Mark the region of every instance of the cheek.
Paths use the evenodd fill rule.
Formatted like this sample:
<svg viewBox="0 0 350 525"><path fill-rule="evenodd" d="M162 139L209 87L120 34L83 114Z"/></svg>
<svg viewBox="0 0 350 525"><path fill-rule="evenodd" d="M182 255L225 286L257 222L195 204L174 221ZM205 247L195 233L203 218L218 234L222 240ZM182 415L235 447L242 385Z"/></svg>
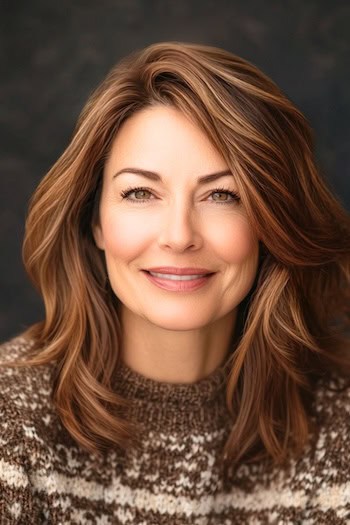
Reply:
<svg viewBox="0 0 350 525"><path fill-rule="evenodd" d="M149 225L146 221L140 221L140 217L135 214L114 214L104 217L102 225L106 256L110 255L114 257L121 257L125 259L133 258L146 247L151 236Z"/></svg>
<svg viewBox="0 0 350 525"><path fill-rule="evenodd" d="M225 228L216 229L210 233L210 242L222 259L229 263L237 264L242 263L248 259L257 255L259 247L257 239L252 232L249 224L245 218L237 216L233 219L231 224L226 224Z"/></svg>

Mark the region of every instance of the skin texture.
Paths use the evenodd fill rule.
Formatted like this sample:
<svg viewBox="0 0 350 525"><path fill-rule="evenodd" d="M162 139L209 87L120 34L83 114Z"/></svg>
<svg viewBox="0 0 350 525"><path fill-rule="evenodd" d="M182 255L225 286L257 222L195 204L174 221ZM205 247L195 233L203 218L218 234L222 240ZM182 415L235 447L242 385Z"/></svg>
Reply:
<svg viewBox="0 0 350 525"><path fill-rule="evenodd" d="M207 376L223 363L227 355L236 320L237 307L251 289L257 271L259 248L258 239L254 234L247 219L243 204L226 193L215 193L216 188L237 191L233 174L229 174L214 181L199 185L197 177L228 169L226 162L200 129L175 108L163 106L154 106L139 111L124 122L117 134L104 169L98 224L93 227L95 243L105 254L107 270L112 289L121 301L120 312L123 330L121 350L122 360L134 370L155 380L176 383L195 382ZM202 267L217 272L205 286L185 293L164 290L151 283L141 270L157 266ZM157 172L164 182L150 180L142 176L125 171L113 178L118 171L128 167L139 168ZM147 191L137 191L129 195L131 202L119 195L131 187L146 187Z"/></svg>

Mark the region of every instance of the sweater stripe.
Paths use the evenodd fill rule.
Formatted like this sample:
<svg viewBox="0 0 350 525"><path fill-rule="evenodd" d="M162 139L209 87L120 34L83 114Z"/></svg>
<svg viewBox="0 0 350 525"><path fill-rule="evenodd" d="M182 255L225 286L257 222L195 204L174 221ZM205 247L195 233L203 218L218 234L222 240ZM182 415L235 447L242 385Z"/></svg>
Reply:
<svg viewBox="0 0 350 525"><path fill-rule="evenodd" d="M3 459L0 459L0 481L12 487L17 488L23 488L27 487L28 483L28 478L23 468L12 464Z"/></svg>
<svg viewBox="0 0 350 525"><path fill-rule="evenodd" d="M166 492L155 494L145 489L131 489L123 484L118 477L108 488L97 482L87 481L79 477L70 477L54 472L47 476L44 471L39 470L31 474L31 481L37 491L43 491L47 494L64 494L93 501L102 499L111 505L117 497L120 504L135 506L139 510L147 510L151 509L161 514L172 514L181 513L189 516L194 513L198 515L206 514L209 509L215 508L215 512L222 512L232 507L244 509L248 506L252 511L260 511L267 508L271 509L277 506L301 508L307 503L307 497L305 491L293 491L286 488L278 490L278 497L276 497L276 485L271 490L255 487L254 493L248 494L236 488L231 493L208 496L204 500L195 501L191 498L170 495ZM336 485L324 485L321 492L317 494L315 503L324 510L341 508L347 505L350 500L350 482ZM28 483L28 479L22 468L0 459L0 478L2 482L15 488L26 487Z"/></svg>

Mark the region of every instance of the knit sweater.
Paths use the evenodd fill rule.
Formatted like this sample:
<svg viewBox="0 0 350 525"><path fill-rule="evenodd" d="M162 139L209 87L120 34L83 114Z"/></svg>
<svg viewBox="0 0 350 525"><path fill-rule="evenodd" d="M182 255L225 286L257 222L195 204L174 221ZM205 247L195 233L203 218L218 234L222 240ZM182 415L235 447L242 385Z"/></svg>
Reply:
<svg viewBox="0 0 350 525"><path fill-rule="evenodd" d="M0 367L0 512L2 524L78 524L169 525L297 524L350 524L350 464L349 460L350 390L335 391L346 382L336 377L320 380L316 390L311 417L317 422L319 434L306 448L302 457L289 463L287 467L275 467L263 461L250 464L242 463L227 476L223 476L219 456L233 424L225 403L225 367L220 367L199 382L188 384L163 383L144 377L122 363L116 374L115 389L126 398L133 400L133 415L141 425L142 445L122 454L113 449L100 456L89 453L77 444L61 424L51 401L53 365L19 368ZM0 346L0 361L24 356L32 342L20 336Z"/></svg>

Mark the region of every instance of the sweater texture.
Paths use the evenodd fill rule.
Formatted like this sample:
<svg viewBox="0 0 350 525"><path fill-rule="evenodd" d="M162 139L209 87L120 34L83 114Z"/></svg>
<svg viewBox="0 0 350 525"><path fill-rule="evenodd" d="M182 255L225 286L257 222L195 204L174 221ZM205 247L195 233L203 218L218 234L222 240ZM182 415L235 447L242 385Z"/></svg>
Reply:
<svg viewBox="0 0 350 525"><path fill-rule="evenodd" d="M311 414L320 431L306 448L303 455L282 468L263 461L248 464L242 463L224 477L219 457L233 424L225 402L226 371L222 366L200 381L189 384L162 383L141 375L121 363L115 376L115 391L132 401L132 416L140 424L141 446L123 453L116 447L100 457L86 451L75 442L60 422L51 400L53 365L19 368L0 367L0 524L13 524L169 525L298 524L350 524L350 464L349 445L350 415L350 391L344 379L333 375L318 381ZM32 343L21 335L0 346L0 361L24 357Z"/></svg>

